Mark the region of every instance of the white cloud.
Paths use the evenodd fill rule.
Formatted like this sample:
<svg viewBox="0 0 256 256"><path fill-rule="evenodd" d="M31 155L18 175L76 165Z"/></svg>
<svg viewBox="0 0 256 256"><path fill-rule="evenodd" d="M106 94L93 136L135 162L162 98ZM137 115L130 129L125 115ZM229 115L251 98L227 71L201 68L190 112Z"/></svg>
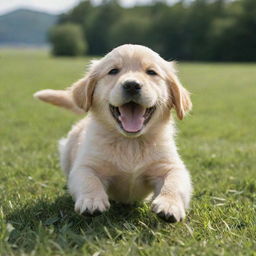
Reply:
<svg viewBox="0 0 256 256"><path fill-rule="evenodd" d="M19 8L27 8L57 14L64 12L70 9L82 0L0 0L0 14L2 14L13 10ZM136 4L144 4L152 2L152 0L121 0L122 5L126 7L130 7ZM93 0L94 3L98 3L102 1L101 0ZM167 2L174 2L178 0L176 0L170 0Z"/></svg>
<svg viewBox="0 0 256 256"><path fill-rule="evenodd" d="M79 1L80 0L1 0L0 3L0 14L19 8L27 8L36 10L45 11L51 13L60 13L66 11L76 5Z"/></svg>

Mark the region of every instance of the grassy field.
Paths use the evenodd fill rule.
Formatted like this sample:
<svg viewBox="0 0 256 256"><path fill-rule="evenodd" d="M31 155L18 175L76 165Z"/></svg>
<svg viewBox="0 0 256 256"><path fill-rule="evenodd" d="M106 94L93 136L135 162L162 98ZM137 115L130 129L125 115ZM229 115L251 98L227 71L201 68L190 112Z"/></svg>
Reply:
<svg viewBox="0 0 256 256"><path fill-rule="evenodd" d="M0 200L0 255L95 255L162 255L256 255L256 168L256 64L201 64L181 63L179 67L181 80L192 93L194 109L190 116L181 122L177 122L179 132L177 140L181 155L191 172L195 189L190 211L185 221L177 224L170 224L158 219L150 210L149 205L142 203L134 207L127 207L113 203L111 210L104 215L94 218L78 216L73 210L73 203L66 190L65 179L60 170L57 151L57 140L65 135L77 118L73 114L32 99L32 94L39 89L50 88L64 88L82 76L88 59L51 58L44 52L32 51L0 50Z"/></svg>

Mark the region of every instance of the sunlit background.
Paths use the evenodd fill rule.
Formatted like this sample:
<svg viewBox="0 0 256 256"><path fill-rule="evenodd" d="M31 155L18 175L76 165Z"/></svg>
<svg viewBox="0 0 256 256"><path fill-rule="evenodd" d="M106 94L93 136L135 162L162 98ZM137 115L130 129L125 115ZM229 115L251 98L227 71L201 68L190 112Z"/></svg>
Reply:
<svg viewBox="0 0 256 256"><path fill-rule="evenodd" d="M53 55L77 56L82 55L102 55L117 46L126 43L142 44L150 47L168 59L202 61L256 61L256 35L255 31L256 1L252 0L184 0L180 1L172 0L168 1L160 0L101 0L82 1L76 0L65 1L61 0L52 1L16 0L1 0L0 5L0 46L25 47L49 47Z"/></svg>

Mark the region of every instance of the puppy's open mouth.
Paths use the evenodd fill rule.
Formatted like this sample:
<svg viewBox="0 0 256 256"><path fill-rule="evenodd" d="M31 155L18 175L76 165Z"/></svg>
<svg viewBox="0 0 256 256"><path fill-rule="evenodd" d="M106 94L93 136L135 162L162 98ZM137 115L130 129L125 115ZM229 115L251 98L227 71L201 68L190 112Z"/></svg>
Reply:
<svg viewBox="0 0 256 256"><path fill-rule="evenodd" d="M133 102L129 102L119 107L116 107L112 105L110 105L110 110L113 116L122 129L126 132L131 133L136 133L142 130L142 129L148 122L151 118L156 108L155 106L149 108L145 108L142 106L138 104Z"/></svg>

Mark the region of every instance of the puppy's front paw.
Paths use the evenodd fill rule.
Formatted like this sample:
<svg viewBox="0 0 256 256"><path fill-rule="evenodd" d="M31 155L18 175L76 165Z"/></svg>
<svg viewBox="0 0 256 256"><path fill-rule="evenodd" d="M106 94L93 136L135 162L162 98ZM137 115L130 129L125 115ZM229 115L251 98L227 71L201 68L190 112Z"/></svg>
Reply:
<svg viewBox="0 0 256 256"><path fill-rule="evenodd" d="M177 203L177 201L168 196L164 196L160 195L153 200L152 205L152 210L161 218L169 222L173 223L178 221L182 221L185 217L185 211L182 202Z"/></svg>
<svg viewBox="0 0 256 256"><path fill-rule="evenodd" d="M109 200L108 200L107 196L105 196L97 198L92 198L85 196L87 195L81 195L83 196L79 196L75 203L75 211L80 214L86 214L91 216L93 215L95 216L100 214L108 210L110 206Z"/></svg>

